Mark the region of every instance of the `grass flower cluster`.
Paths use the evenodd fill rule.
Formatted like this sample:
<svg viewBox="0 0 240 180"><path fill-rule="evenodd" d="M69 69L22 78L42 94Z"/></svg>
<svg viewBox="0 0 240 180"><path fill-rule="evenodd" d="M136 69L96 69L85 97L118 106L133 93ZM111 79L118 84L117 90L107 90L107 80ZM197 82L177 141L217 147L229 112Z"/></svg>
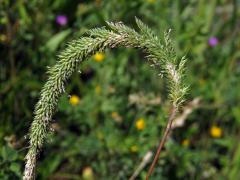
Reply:
<svg viewBox="0 0 240 180"><path fill-rule="evenodd" d="M34 179L37 157L41 149L49 131L49 124L53 115L56 110L56 106L59 98L65 91L65 83L68 79L79 67L80 63L89 57L95 54L94 59L99 62L103 60L105 56L101 52L109 47L112 48L120 46L139 48L145 53L148 60L152 66L155 66L161 76L165 76L168 83L169 93L169 97L172 103L172 111L169 117L168 125L159 148L160 151L171 128L171 123L184 99L183 98L186 92L187 88L183 82L183 74L186 60L184 57L179 60L173 47L170 37L170 31L166 32L162 41L143 23L136 18L136 22L141 32L138 32L122 23L108 23L108 27L98 28L93 29L88 32L88 36L80 38L69 43L66 49L59 54L59 60L56 65L48 70L49 77L41 92L40 99L35 108L35 116L29 133L30 139L30 147L26 159L24 175L23 179L26 180ZM145 125L143 118L137 121L136 126L139 130L143 130ZM70 100L70 104L74 105L78 104L79 100L77 97L73 96ZM159 151L155 158L148 175L150 175L152 171L160 152ZM95 88L96 93L100 93L100 86Z"/></svg>

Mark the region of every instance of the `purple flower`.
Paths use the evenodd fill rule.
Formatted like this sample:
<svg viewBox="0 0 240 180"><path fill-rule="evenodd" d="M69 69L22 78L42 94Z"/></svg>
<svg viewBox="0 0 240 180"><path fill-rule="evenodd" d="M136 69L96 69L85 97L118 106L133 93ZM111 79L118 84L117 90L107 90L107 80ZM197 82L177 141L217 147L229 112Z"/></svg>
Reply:
<svg viewBox="0 0 240 180"><path fill-rule="evenodd" d="M58 15L56 18L56 23L60 25L61 26L65 26L67 24L68 20L66 16L64 15Z"/></svg>
<svg viewBox="0 0 240 180"><path fill-rule="evenodd" d="M210 37L208 40L208 44L212 47L216 46L218 43L218 39L215 37Z"/></svg>

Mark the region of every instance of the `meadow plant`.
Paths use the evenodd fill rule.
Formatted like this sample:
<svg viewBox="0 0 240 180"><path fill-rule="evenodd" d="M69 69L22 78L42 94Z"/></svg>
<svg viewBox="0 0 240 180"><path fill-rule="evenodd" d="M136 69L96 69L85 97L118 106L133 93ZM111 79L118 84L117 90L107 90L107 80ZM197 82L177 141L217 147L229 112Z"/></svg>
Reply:
<svg viewBox="0 0 240 180"><path fill-rule="evenodd" d="M65 83L73 73L78 69L81 62L91 56L108 48L114 48L120 46L137 48L142 50L146 54L146 58L155 69L157 69L160 77L166 77L169 91L169 98L172 104L171 110L166 128L163 137L160 142L158 149L152 164L148 172L146 179L148 179L151 174L156 163L162 148L171 129L172 122L176 115L180 106L183 102L187 88L184 84L183 79L184 69L186 60L185 57L179 59L177 56L170 39L170 31L167 31L164 35L163 41L161 40L143 23L136 18L136 22L139 28L139 32L136 31L120 22L118 23L107 23L109 27L96 28L88 31L86 36L72 41L67 45L66 49L62 51L58 57L58 63L48 70L48 79L40 93L40 98L35 108L34 115L34 119L31 126L29 135L30 143L29 151L26 156L26 162L23 180L31 180L35 178L35 173L37 157L50 130L50 125L51 119L56 109L59 97L65 92Z"/></svg>

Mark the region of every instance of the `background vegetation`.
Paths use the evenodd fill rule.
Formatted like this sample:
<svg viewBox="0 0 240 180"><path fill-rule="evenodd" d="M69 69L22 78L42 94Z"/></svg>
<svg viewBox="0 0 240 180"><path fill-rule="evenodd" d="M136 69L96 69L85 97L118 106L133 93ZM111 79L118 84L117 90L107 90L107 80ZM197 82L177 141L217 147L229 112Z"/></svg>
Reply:
<svg viewBox="0 0 240 180"><path fill-rule="evenodd" d="M106 25L105 21L122 21L132 27L136 27L134 20L135 16L140 18L161 36L165 30L169 28L173 29L173 37L178 54L188 56L186 81L190 86L187 101L175 122L174 128L151 179L240 179L240 155L239 135L240 123L240 33L240 2L236 0L183 0L145 0L127 1L123 0L67 1L52 1L0 0L0 179L20 179L23 171L24 157L27 151L27 134L31 123L34 106L38 99L40 90L47 77L46 70L56 62L56 55L68 41L84 34L87 29ZM39 157L37 173L38 179L128 179L138 167L149 152L154 153L166 122L169 107L165 83L149 65L143 62L144 54L134 49L117 48L103 53L98 53L83 64L83 71L74 74L68 84L67 91L60 101L58 109L51 126L52 131L44 148ZM144 166L137 179L144 179L151 159L143 162Z"/></svg>

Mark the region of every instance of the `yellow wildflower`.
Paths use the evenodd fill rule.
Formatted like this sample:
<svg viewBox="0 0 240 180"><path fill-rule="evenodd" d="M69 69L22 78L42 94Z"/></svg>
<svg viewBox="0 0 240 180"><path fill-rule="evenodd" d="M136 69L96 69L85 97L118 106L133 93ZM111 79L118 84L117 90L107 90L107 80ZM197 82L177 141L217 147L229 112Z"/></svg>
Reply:
<svg viewBox="0 0 240 180"><path fill-rule="evenodd" d="M80 102L80 98L76 95L72 95L69 100L69 103L74 106L78 104Z"/></svg>
<svg viewBox="0 0 240 180"><path fill-rule="evenodd" d="M120 122L118 123L122 122L122 118L119 114L119 113L114 111L114 112L111 113L111 116L113 119L114 120L117 122Z"/></svg>
<svg viewBox="0 0 240 180"><path fill-rule="evenodd" d="M117 115L118 117L118 113L114 111L114 112L111 113L112 118L116 117Z"/></svg>
<svg viewBox="0 0 240 180"><path fill-rule="evenodd" d="M157 1L155 0L148 0L146 1L150 4L153 4Z"/></svg>
<svg viewBox="0 0 240 180"><path fill-rule="evenodd" d="M135 124L136 128L139 130L143 130L145 127L145 122L143 118L141 118L137 120Z"/></svg>
<svg viewBox="0 0 240 180"><path fill-rule="evenodd" d="M95 90L96 94L100 94L101 92L101 86L97 85L95 88Z"/></svg>
<svg viewBox="0 0 240 180"><path fill-rule="evenodd" d="M188 139L184 139L182 142L182 145L186 147L188 147L190 143Z"/></svg>
<svg viewBox="0 0 240 180"><path fill-rule="evenodd" d="M138 147L136 145L132 145L134 146L131 146L130 151L134 153L138 151Z"/></svg>
<svg viewBox="0 0 240 180"><path fill-rule="evenodd" d="M222 129L219 127L215 125L213 125L210 130L210 133L212 137L216 138L220 138L222 135Z"/></svg>
<svg viewBox="0 0 240 180"><path fill-rule="evenodd" d="M86 180L93 180L94 178L94 176L93 171L91 167L85 167L83 170L82 175L83 179Z"/></svg>
<svg viewBox="0 0 240 180"><path fill-rule="evenodd" d="M105 57L104 53L97 52L94 56L94 60L98 62L102 62L105 58Z"/></svg>

